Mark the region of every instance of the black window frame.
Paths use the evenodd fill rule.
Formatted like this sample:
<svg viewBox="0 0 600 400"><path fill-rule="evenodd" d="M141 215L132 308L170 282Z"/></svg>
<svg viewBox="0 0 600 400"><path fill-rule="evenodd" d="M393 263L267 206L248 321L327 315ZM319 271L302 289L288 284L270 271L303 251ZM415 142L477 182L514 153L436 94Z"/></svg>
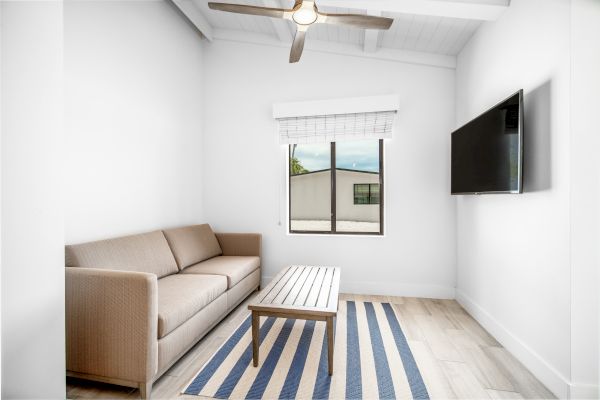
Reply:
<svg viewBox="0 0 600 400"><path fill-rule="evenodd" d="M377 194L378 202L373 202L374 195L373 197L372 192L372 188L375 187L380 187L380 183L355 183L353 186L353 204L356 205L379 205L380 203L380 199L381 195ZM357 199L357 186L366 186L368 187L367 198L368 201L365 203L361 203L356 201Z"/></svg>
<svg viewBox="0 0 600 400"><path fill-rule="evenodd" d="M330 142L330 155L331 203L331 229L328 231L296 230L292 230L291 223L291 207L292 203L291 186L292 168L291 170L292 150L293 144L288 145L288 233L293 234L310 234L333 235L360 235L383 236L384 232L384 194L383 143L383 139L379 139L379 183L380 195L379 208L379 232L349 232L345 231L339 232L336 229L336 205L337 201L336 192L336 153L335 142Z"/></svg>

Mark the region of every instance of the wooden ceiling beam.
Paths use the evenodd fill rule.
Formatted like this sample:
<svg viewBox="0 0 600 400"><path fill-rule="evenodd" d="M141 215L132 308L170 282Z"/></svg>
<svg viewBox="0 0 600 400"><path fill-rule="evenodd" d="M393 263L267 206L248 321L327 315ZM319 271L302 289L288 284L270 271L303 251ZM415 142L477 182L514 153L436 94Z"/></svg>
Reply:
<svg viewBox="0 0 600 400"><path fill-rule="evenodd" d="M213 39L213 28L210 24L206 19L199 9L191 0L170 0L193 25L201 32L204 37L210 41L214 40Z"/></svg>
<svg viewBox="0 0 600 400"><path fill-rule="evenodd" d="M313 51L325 53L377 59L422 65L426 65L452 69L456 69L456 57L445 55L413 51L384 48L379 48L377 52L371 53L366 53L359 47L353 44L331 42L314 39L306 42L304 50L303 58L311 57L305 53ZM284 55L289 51L289 44L284 43L270 35L259 33L225 29L214 29L214 36L215 40L222 40L278 47L286 49Z"/></svg>
<svg viewBox="0 0 600 400"><path fill-rule="evenodd" d="M292 33L289 28L289 24L287 20L281 19L271 18L267 18L270 20L273 27L280 41L287 43L291 43L293 39ZM280 0L262 0L264 7L279 8L286 8Z"/></svg>
<svg viewBox="0 0 600 400"><path fill-rule="evenodd" d="M375 52L377 49L379 37L382 31L374 29L364 29L364 43L363 48L364 52L371 53ZM380 16L382 15L381 11L372 11L368 10L366 14L373 16Z"/></svg>
<svg viewBox="0 0 600 400"><path fill-rule="evenodd" d="M318 0L317 4L320 6L347 8L353 9L377 11L389 13L396 13L445 17L490 21L497 20L509 6L509 0Z"/></svg>

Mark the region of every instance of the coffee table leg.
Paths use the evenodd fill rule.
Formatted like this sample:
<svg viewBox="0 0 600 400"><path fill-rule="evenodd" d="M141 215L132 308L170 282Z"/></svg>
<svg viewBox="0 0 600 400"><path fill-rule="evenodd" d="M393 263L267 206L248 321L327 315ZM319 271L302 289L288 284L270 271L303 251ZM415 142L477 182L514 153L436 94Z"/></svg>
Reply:
<svg viewBox="0 0 600 400"><path fill-rule="evenodd" d="M333 365L334 343L334 336L333 317L327 317L326 321L326 325L328 345L328 374L332 376L333 370Z"/></svg>
<svg viewBox="0 0 600 400"><path fill-rule="evenodd" d="M259 355L259 328L260 316L258 312L252 310L252 333L253 355L253 363L254 367L258 367Z"/></svg>

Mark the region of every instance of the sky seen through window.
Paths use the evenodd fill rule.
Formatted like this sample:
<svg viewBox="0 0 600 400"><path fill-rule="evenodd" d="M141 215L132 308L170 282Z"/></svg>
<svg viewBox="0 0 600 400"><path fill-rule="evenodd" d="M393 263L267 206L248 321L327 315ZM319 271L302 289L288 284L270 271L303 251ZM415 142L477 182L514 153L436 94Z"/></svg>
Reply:
<svg viewBox="0 0 600 400"><path fill-rule="evenodd" d="M371 172L379 172L379 140L360 140L358 141L342 141L336 142L336 166L339 168ZM297 145L294 152L294 156L308 172L330 169L330 143L319 143L317 144L301 144Z"/></svg>

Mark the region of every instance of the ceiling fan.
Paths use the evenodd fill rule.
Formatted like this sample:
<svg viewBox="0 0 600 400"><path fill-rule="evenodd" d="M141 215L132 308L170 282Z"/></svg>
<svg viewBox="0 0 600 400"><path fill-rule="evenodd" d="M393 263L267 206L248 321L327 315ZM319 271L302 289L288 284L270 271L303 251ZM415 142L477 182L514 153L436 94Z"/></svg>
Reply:
<svg viewBox="0 0 600 400"><path fill-rule="evenodd" d="M208 5L210 9L236 13L286 19L295 23L297 28L290 54L289 62L294 63L299 61L303 50L306 32L311 25L315 23L323 23L367 29L388 29L393 22L392 18L355 14L331 14L320 12L314 0L296 0L292 9L272 8L237 4L209 2Z"/></svg>

